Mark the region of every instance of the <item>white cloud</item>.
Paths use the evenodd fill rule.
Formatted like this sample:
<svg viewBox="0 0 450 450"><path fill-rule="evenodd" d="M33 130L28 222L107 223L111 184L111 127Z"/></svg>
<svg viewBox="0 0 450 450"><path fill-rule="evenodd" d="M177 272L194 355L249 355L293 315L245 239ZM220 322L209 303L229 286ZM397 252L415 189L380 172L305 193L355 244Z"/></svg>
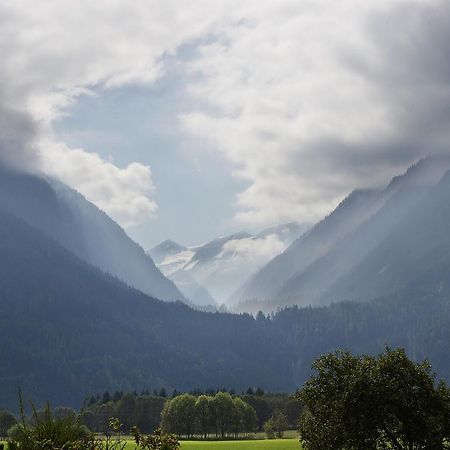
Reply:
<svg viewBox="0 0 450 450"><path fill-rule="evenodd" d="M104 89L139 83L152 83L164 73L164 55L173 54L180 45L205 32L217 14L204 14L207 2L199 1L193 8L186 8L176 1L165 2L137 0L132 2L118 1L44 1L38 2L19 0L12 2L0 2L0 55L2 59L0 74L0 100L2 108L0 116L9 116L5 112L15 111L15 116L20 115L26 118L27 126L20 122L21 128L16 129L18 137L25 128L32 128L34 133L28 133L25 142L17 137L5 139L3 129L0 157L5 162L23 167L30 156L29 148L34 148L32 167L54 175L78 190L125 226L133 224L154 213L156 208L152 194L154 190L150 168L136 162L122 169L103 159L93 149L69 148L64 143L55 141L51 130L52 122L66 111L80 94L89 94L93 88ZM0 123L12 123L11 119L4 120L0 117Z"/></svg>
<svg viewBox="0 0 450 450"><path fill-rule="evenodd" d="M251 238L237 239L228 241L224 244L221 252L216 259L225 259L228 263L228 270L236 269L237 264L239 270L246 270L252 272L286 249L286 243L276 234L270 234L260 238Z"/></svg>
<svg viewBox="0 0 450 450"><path fill-rule="evenodd" d="M124 168L120 168L109 162L102 160L99 155L78 149L68 148L65 144L48 142L45 146L47 150L41 164L44 173L60 178L69 185L74 186L82 193L88 193L90 200L110 215L114 219L126 227L134 225L142 220L155 214L157 208L156 203L151 199L154 189L150 167L137 163L132 163Z"/></svg>
<svg viewBox="0 0 450 450"><path fill-rule="evenodd" d="M199 81L192 86L192 93L211 106L213 112L200 110L185 114L181 119L187 132L208 140L236 166L235 174L249 181L249 187L239 194L237 219L243 223L262 224L287 220L312 220L320 218L351 190L357 187L380 184L423 154L436 149L450 139L442 106L449 100L448 66L437 56L448 59L448 32L435 33L433 29L442 17L448 17L449 8L441 1L364 1L354 0L301 2L277 1L244 2L235 12L241 19L224 28L220 39L202 46L201 57L191 62L190 70L199 75ZM436 127L422 134L425 111L433 114L437 108L442 122L431 121ZM433 69L442 77L432 82ZM428 67L421 67L425 58L429 59Z"/></svg>
<svg viewBox="0 0 450 450"><path fill-rule="evenodd" d="M175 56L181 45L198 42L199 55L194 52L187 67L186 80L196 79L189 86L197 108L181 117L183 129L210 142L233 163L235 175L248 181L248 186L238 195L236 220L259 225L290 220L316 220L326 213L352 188L381 183L426 152L447 147L450 140L448 104L450 100L448 2L435 0L341 0L333 3L328 0L246 0L199 0L188 5L183 0L155 0L39 1L0 2L0 103L0 123L13 123L19 132L26 129L26 140L0 138L0 156L19 165L30 159L30 147L40 150L31 163L63 179L126 225L155 213L154 189L150 169L137 162L122 169L94 154L99 149L71 149L52 138L51 125L81 93L139 83L151 83L164 74L165 55ZM14 120L2 120L13 110Z"/></svg>

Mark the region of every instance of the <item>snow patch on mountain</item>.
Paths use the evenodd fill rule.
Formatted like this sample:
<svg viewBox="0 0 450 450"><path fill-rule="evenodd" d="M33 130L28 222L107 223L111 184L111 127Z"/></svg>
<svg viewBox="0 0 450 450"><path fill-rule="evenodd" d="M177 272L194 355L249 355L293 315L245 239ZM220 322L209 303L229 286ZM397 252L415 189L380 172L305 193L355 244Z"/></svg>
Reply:
<svg viewBox="0 0 450 450"><path fill-rule="evenodd" d="M245 280L270 260L282 252L296 239L309 229L309 224L289 223L269 228L253 235L244 231L227 236L221 237L197 246L186 247L169 240L163 242L149 251L150 254L161 271L176 284L181 291L194 303L203 305L208 296L199 287L204 288L214 301L221 304L230 302L230 297ZM195 292L201 293L201 298L195 298Z"/></svg>

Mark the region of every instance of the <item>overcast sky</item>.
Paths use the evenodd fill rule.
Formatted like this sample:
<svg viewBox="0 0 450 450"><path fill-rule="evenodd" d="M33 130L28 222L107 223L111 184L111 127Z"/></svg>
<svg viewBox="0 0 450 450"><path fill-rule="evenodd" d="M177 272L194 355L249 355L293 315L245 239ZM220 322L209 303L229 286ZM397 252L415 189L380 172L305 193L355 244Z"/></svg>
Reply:
<svg viewBox="0 0 450 450"><path fill-rule="evenodd" d="M354 188L381 185L423 155L450 149L450 4L448 0L391 1L375 0L286 0L112 1L50 1L0 0L0 159L7 164L60 178L106 211L146 248L168 237L189 245L240 229L256 229L282 222L319 220Z"/></svg>

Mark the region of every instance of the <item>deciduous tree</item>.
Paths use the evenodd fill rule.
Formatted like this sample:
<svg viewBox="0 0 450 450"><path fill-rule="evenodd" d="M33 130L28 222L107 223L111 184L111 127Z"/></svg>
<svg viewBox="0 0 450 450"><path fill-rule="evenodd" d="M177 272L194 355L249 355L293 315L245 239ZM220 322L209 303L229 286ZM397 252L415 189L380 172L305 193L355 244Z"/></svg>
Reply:
<svg viewBox="0 0 450 450"><path fill-rule="evenodd" d="M332 449L359 450L392 449L403 450L436 450L448 448L450 408L450 399L449 390L445 384L436 385L430 366L427 362L418 364L411 361L402 349L392 350L388 349L377 357L369 356L353 356L346 352L339 352L320 357L312 366L318 373L310 379L299 393L298 397L308 409L300 421L300 435L305 448L312 450Z"/></svg>

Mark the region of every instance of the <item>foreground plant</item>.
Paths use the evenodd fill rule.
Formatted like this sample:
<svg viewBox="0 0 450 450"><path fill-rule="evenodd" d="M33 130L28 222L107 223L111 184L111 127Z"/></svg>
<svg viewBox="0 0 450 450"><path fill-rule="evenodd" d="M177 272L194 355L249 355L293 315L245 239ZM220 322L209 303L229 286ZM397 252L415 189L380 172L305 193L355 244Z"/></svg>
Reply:
<svg viewBox="0 0 450 450"><path fill-rule="evenodd" d="M16 450L14 449L26 450L95 450L94 442L90 437L89 431L81 422L81 416L71 416L55 419L51 411L49 404L47 404L43 411L38 411L32 404L32 414L31 421L27 421L24 410L22 397L19 391L20 419L14 427L10 430L10 434L8 442L8 450Z"/></svg>
<svg viewBox="0 0 450 450"><path fill-rule="evenodd" d="M137 427L133 427L131 431L136 443L140 449L145 450L179 450L180 445L176 437L170 434L164 432L160 429L155 430L155 432L149 435L142 435Z"/></svg>
<svg viewBox="0 0 450 450"><path fill-rule="evenodd" d="M117 418L109 418L109 432L106 437L94 436L82 422L83 414L72 414L55 418L48 403L43 411L37 411L32 403L32 419L27 420L24 410L22 396L19 391L20 419L10 431L10 437L8 441L8 450L124 450L128 442L122 438L120 432L123 426ZM136 426L131 429L137 449L146 450L179 450L180 444L174 436L166 433L159 429L150 435L142 435Z"/></svg>

